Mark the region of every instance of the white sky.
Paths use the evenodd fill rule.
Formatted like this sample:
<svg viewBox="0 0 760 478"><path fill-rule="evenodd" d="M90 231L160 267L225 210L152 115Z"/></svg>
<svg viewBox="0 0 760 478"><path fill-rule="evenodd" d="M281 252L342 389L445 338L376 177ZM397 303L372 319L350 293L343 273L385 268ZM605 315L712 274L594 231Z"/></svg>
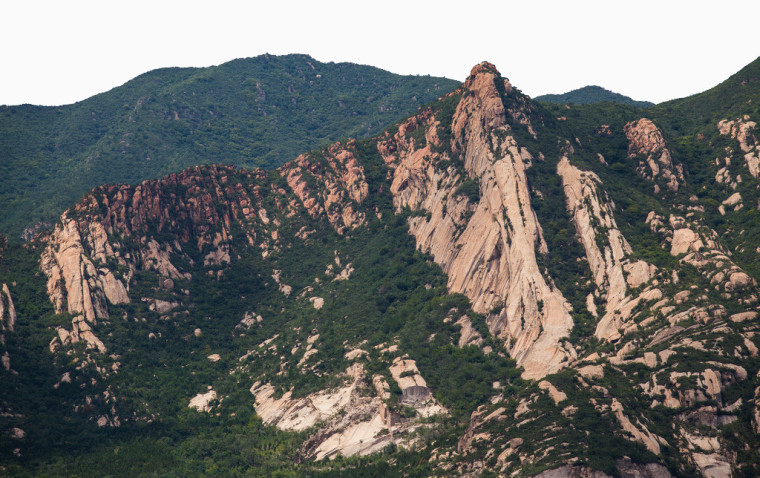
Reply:
<svg viewBox="0 0 760 478"><path fill-rule="evenodd" d="M307 53L322 62L345 61L373 65L399 74L429 74L463 81L475 63L490 60L513 84L531 96L564 92L593 83L637 99L657 102L689 95L711 88L759 56L760 0L709 1L639 0L491 1L471 0L447 1L383 0L378 2L314 0L214 1L111 0L79 1L0 0L0 104L68 104L111 89L146 71L167 66L207 66L261 54Z"/></svg>

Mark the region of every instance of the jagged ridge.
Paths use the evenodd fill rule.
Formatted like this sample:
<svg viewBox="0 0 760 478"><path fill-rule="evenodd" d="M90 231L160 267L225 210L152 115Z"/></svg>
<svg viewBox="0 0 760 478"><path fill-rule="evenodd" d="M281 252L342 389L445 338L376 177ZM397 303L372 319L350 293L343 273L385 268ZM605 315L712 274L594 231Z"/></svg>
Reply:
<svg viewBox="0 0 760 478"><path fill-rule="evenodd" d="M592 134L551 115L515 89L490 63L477 65L461 88L367 143L346 142L303 156L272 173L217 166L202 167L136 186L100 187L64 215L52 233L41 239L47 246L41 260L53 306L74 316L71 330L60 327L52 349L67 350L80 339L90 345L94 363L106 352L105 340L97 336L100 320L112 318L109 309L144 301L165 320L176 320L192 301L174 286L201 274L220 280L250 247L264 260L280 261L297 240L319 250L310 237L326 227L347 243L363 230L388 226L390 212L406 218L417 247L431 256L447 275L447 290L466 295L487 326L490 337L473 334L470 318L454 307L440 322L461 327L460 335L444 339L463 347L473 342L483 358L508 353L522 366L524 379L541 379L502 393L503 383L494 383L491 399L479 403L457 445L428 451L436 473L478 473L488 468L507 474L553 468L561 476L603 470L636 470L643 473L721 475L742 467L752 471L754 452L738 457L735 442L758 430L756 343L758 284L713 228L690 171L690 160L654 121L632 113L623 125L596 125ZM300 327L293 343L283 329L247 352L230 372L251 381L257 372L245 359L279 362L279 369L265 381L246 382L264 422L297 431L324 420L302 448L303 458L370 453L419 426L384 408L386 384L397 384L418 418L438 405L414 363L418 358L394 344L343 343L345 361L368 360L325 373L314 344L326 333ZM583 304L568 299L572 291L559 289L543 263L553 257L533 203L545 193L530 185L528 171L539 163L554 174L566 220L582 247L583 255L572 259L586 264L589 272L575 283L591 289ZM715 166L730 166L733 154L742 154L745 182L756 186L754 121L744 116L714 124L714 136L737 142ZM334 267L344 268L338 249L322 279L294 291L277 268L270 272L279 294L319 311L327 299L316 294L324 277L337 280ZM649 229L643 239L617 205L621 192L646 191L653 206L639 226ZM341 384L298 397L286 387L307 371L321 377L331 374ZM731 220L750 195L745 189L726 198L714 212ZM572 338L573 320L583 311L596 318L593 336ZM211 412L224 397L213 389L196 394L193 407ZM618 155L600 156L594 145L613 140L626 144ZM139 278L146 270L158 275L157 287L145 295ZM261 325L256 313L246 314L234 330L248 331ZM733 191L741 181L718 171L715 181ZM643 259L642 245L656 237L658 251ZM376 202L384 193L396 211L381 210ZM301 359L293 364L282 350L288 348ZM594 442L586 439L587 425L599 437ZM415 446L408 434L394 443ZM630 184L613 184L622 171ZM338 276L351 277L349 263ZM351 403L356 413L340 414ZM119 424L113 415L103 424ZM390 437L380 433L387 423Z"/></svg>

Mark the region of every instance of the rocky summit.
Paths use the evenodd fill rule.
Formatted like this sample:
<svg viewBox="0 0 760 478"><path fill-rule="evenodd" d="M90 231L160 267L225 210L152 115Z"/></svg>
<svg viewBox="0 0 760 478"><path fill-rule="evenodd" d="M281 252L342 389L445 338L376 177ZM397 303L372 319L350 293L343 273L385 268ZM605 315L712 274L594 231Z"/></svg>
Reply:
<svg viewBox="0 0 760 478"><path fill-rule="evenodd" d="M372 138L342 141L302 155L273 171L206 164L135 185L111 184L95 188L62 214L56 225L24 245L0 243L0 429L3 472L13 475L149 475L358 476L723 477L760 475L760 379L758 303L760 295L760 161L756 121L760 114L760 59L716 87L700 95L645 108L609 103L570 106L533 102L487 62L476 65L461 86Z"/></svg>

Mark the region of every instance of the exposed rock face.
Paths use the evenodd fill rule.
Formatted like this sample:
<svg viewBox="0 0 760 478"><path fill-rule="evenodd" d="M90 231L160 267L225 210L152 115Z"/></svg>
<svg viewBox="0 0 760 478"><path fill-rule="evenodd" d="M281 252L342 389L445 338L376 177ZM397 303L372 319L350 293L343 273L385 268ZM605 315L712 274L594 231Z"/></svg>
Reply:
<svg viewBox="0 0 760 478"><path fill-rule="evenodd" d="M128 303L129 299L125 286L108 267L95 268L97 263L104 267L106 260L118 257L109 243L103 226L98 222L91 222L81 225L65 213L48 240L48 244L41 258L41 269L48 278L47 291L57 313L68 312L74 315L71 334L59 329L60 341L65 343L83 340L90 346L105 353L105 347L92 330L92 326L97 325L97 319L108 318L107 303L118 304Z"/></svg>
<svg viewBox="0 0 760 478"><path fill-rule="evenodd" d="M15 307L7 284L3 283L0 292L0 330L5 331L5 330L14 331L17 318Z"/></svg>
<svg viewBox="0 0 760 478"><path fill-rule="evenodd" d="M233 222L242 230L249 244L261 247L265 258L271 250L279 250L281 242L278 231L280 221L267 212L262 203L264 197L270 194L280 216L292 216L297 213L300 199L307 212L316 217L323 214L339 233L362 224L364 216L357 206L369 193L362 169L351 150L351 145L333 145L327 150L324 161L304 156L280 170L294 191L273 187L270 192L259 184L268 177L265 171L247 171L221 166L196 167L155 181L146 181L136 186L104 186L96 189L73 209L65 213L52 233L42 239L47 245L40 261L42 270L48 278L48 295L57 312L68 312L75 315L71 331L59 330L59 342L65 344L84 340L91 346L103 352L107 349L94 331L99 319L109 318L108 304L129 304L129 282L137 269L153 270L162 276L163 283L191 278L190 273L179 269L172 261L176 255L193 264L184 249L194 247L203 253L203 264L208 267L224 267L229 264ZM176 307L177 303L152 301L154 311L165 313ZM318 176L320 190L311 191L304 179L305 175ZM115 237L134 242L128 252L123 252L124 246ZM155 233L177 238L171 242L159 242ZM281 284L280 288L287 297L290 286ZM118 273L114 263L129 271ZM348 269L340 277L347 278L351 275Z"/></svg>
<svg viewBox="0 0 760 478"><path fill-rule="evenodd" d="M292 389L278 399L274 399L274 388L268 384L254 383L250 392L255 395L255 406L257 414L262 417L265 424L274 425L283 430L304 431L319 422L325 422L324 426L306 441L302 449L305 456L318 459L333 458L339 453L344 456L363 455L378 452L391 443L401 446L408 446L411 442L407 432L419 427L415 420L401 421L394 417L383 401L387 399L388 386L381 377L375 376L371 387L361 364L355 364L346 369L344 386L333 389L317 392L301 398L292 398ZM417 396L412 400L404 400L405 404L414 408L421 417L428 417L446 412L432 397L417 369L413 360L403 360L399 358L391 369L394 378L404 391L422 388L426 391L425 397ZM413 370L414 376L400 375ZM368 392L368 390L376 391L377 395Z"/></svg>
<svg viewBox="0 0 760 478"><path fill-rule="evenodd" d="M699 469L704 476L708 478L728 478L732 476L732 466L726 459L726 458L718 454L713 454L695 453L694 456L695 461Z"/></svg>
<svg viewBox="0 0 760 478"><path fill-rule="evenodd" d="M743 296L738 297L740 303L751 305L758 302L757 282L732 261L728 252L719 242L717 233L697 221L687 219L681 216L671 215L667 222L652 211L647 218L647 222L652 230L663 236L665 240L671 243L671 255L680 257L680 262L693 266L707 277L716 289L725 291L724 298L729 300L734 292L741 291Z"/></svg>
<svg viewBox="0 0 760 478"><path fill-rule="evenodd" d="M210 403L217 398L217 394L214 390L210 390L205 393L200 393L191 399L189 403L189 407L194 408L202 412L209 412L211 409Z"/></svg>
<svg viewBox="0 0 760 478"><path fill-rule="evenodd" d="M280 168L280 172L287 180L288 184L310 215L315 217L324 213L340 235L347 229L356 228L364 222L364 213L357 207L368 195L368 186L364 174L364 170L350 150L354 145L351 141L346 147L336 144L329 147L321 158L314 153L305 154ZM314 187L314 180L319 187Z"/></svg>
<svg viewBox="0 0 760 478"><path fill-rule="evenodd" d="M578 369L579 374L587 379L600 379L604 377L604 373L602 365L588 365L582 367Z"/></svg>
<svg viewBox="0 0 760 478"><path fill-rule="evenodd" d="M656 463L644 464L633 463L628 459L621 459L615 462L622 477L625 478L672 478L672 475L665 466ZM535 478L610 478L606 473L581 466L566 465L561 467L544 471L536 475Z"/></svg>
<svg viewBox="0 0 760 478"><path fill-rule="evenodd" d="M750 173L754 178L760 177L760 146L753 132L756 128L756 123L750 120L750 116L746 115L741 118L733 120L723 120L719 122L717 126L720 134L736 139L739 144L740 154L743 154L743 158ZM729 159L726 163L730 163ZM725 182L725 178L724 180L719 182Z"/></svg>
<svg viewBox="0 0 760 478"><path fill-rule="evenodd" d="M628 154L630 158L641 158L636 171L643 177L652 180L662 177L670 190L674 191L678 190L679 184L684 182L683 167L679 164L675 164L667 147L661 130L650 120L646 118L626 124L624 130L629 142Z"/></svg>
<svg viewBox="0 0 760 478"><path fill-rule="evenodd" d="M510 353L525 369L525 378L537 378L557 370L575 352L560 345L559 340L568 334L572 324L565 299L540 273L535 254L548 252L531 203L525 171L534 158L511 137L506 106L499 91L500 87L508 94L513 91L492 65L484 63L475 67L464 86L465 92L453 116L452 145L438 144L437 121L431 111L426 111L404 123L393 137L377 146L394 173L391 189L396 207L428 211L430 219L415 217L410 220L410 231L422 249L431 253L447 274L449 290L467 295L477 312L488 313L499 303L502 309L489 317L489 329L510 344ZM464 159L464 172L450 168L443 170L435 164L449 157L436 151L449 146ZM456 192L461 182L477 177L480 195L476 204ZM406 137L407 130L426 127L426 145L422 147Z"/></svg>
<svg viewBox="0 0 760 478"><path fill-rule="evenodd" d="M557 406L561 402L567 399L567 395L563 392L554 387L550 382L546 381L540 381L538 384L540 389L547 391L552 399Z"/></svg>
<svg viewBox="0 0 760 478"><path fill-rule="evenodd" d="M48 277L48 293L57 312L67 311L72 314L83 314L85 319L95 325L98 318L108 318L106 298L113 304L125 303L129 301L124 285L106 268L97 270L92 260L103 263L106 259L115 257L113 250L107 242L106 233L100 223L89 223L85 232L89 233L83 242L79 224L64 213L61 223L56 228L42 257L42 270Z"/></svg>
<svg viewBox="0 0 760 478"><path fill-rule="evenodd" d="M459 340L457 344L460 348L470 344L480 346L484 340L478 331L472 326L472 322L468 316L464 315L456 322L461 328Z"/></svg>
<svg viewBox="0 0 760 478"><path fill-rule="evenodd" d="M617 227L613 214L613 206L609 201L602 198L598 188L602 184L597 175L591 172L582 171L571 165L567 157L563 157L558 164L557 172L561 177L570 213L578 235L583 245L596 287L595 295L606 301L606 312L598 324L596 335L602 338L612 339L619 337L618 327L622 308L631 303L632 299L626 296L627 286L636 287L645 283L654 275L655 268L643 261L631 261L626 258L632 251L630 246ZM594 307L590 310L593 316L598 313L593 297L590 302Z"/></svg>
<svg viewBox="0 0 760 478"><path fill-rule="evenodd" d="M583 160L600 174L610 163L590 150L576 156L570 144L591 148L583 141L540 127L542 115L488 63L476 66L462 89L446 98L448 111L427 108L375 141L388 171L380 191L390 191L396 211L412 210L408 228L420 250L430 253L446 274L449 291L465 294L507 351L524 369L523 378L537 379L515 396L503 391L519 385L508 378L489 379L478 393L494 394L481 400L457 446L430 457L440 474L475 474L492 465L508 476L528 466L551 468L538 476L607 476L586 466L569 465L588 448L556 437L582 436L573 417L594 415L606 437L625 438L632 446L697 469L705 476L726 476L735 459L720 427L750 416L752 430L760 432L760 392L736 399L734 383L752 391L755 367L743 367L760 353L757 323L760 294L755 280L707 225L696 195L686 204L666 204L673 195L658 195L660 205L646 217L653 236L628 238L635 247L655 238L662 250L635 251L674 267L663 271L636 257L614 218L615 209L598 174L580 169L571 162ZM281 260L295 238L307 244L322 226L354 240L353 230L382 219L381 210L370 208L368 174L378 157L361 158L353 141L303 156L274 172L246 171L220 166L201 167L135 186L104 186L93 191L80 205L68 211L44 241L41 264L54 310L73 314L72 329L58 328L50 350L82 340L104 355L108 341L105 322L118 306L132 301L175 326L193 305L189 279L221 280L252 246L264 265L258 276L277 298L240 309L230 326L234 340L267 339L242 356L232 372L251 384L255 409L266 424L285 430L312 432L300 451L303 459L370 454L392 444L411 448L423 436L412 432L432 424L431 417L445 414L402 338L387 336L381 344L349 338L335 349L319 325L341 302L334 292L367 276L328 250L326 271L307 286ZM530 198L545 197L529 188L528 173L555 167L572 224L585 252L571 260L587 261L591 275L574 283L585 292L573 299L575 307L588 310L573 325L569 303L538 265L540 255L553 260ZM689 191L681 166L673 161L663 134L650 120L642 119L625 125L629 159L638 160L637 173L659 186ZM341 385L299 397L295 388L278 397L271 373L284 378L292 371L324 377L328 356L347 359L351 367L337 375ZM449 345L481 347L486 341L467 316L453 308L442 327L427 336L430 343L449 333ZM721 133L737 140L753 177L759 169L753 123L747 118L718 124ZM281 301L295 301L307 321L280 336L271 330ZM720 214L750 206L757 199L747 186L721 195ZM621 476L666 477L671 474L661 465L617 461ZM192 323L180 336L192 344L216 340L218 326ZM8 285L0 288L0 326L12 331L16 320ZM189 400L189 406L208 413L223 398L210 388ZM133 282L141 270L156 273L155 297ZM455 352L485 360L504 358L505 352L487 348ZM198 353L205 366L224 367L230 354ZM716 176L728 188L741 183L727 163ZM556 139L560 157L547 158L538 150L548 143L531 139ZM388 370L370 375L363 367L380 356ZM156 343L168 338L156 328L141 335ZM654 425L663 408L672 419L667 429ZM603 125L598 134L622 140L621 133ZM10 354L0 349L2 368L11 372ZM55 387L78 380L76 375L64 375ZM103 416L96 423L115 426L118 421ZM256 370L264 353L273 362ZM382 180L372 168L373 186ZM201 278L190 275L205 267ZM576 369L552 376L565 367Z"/></svg>
<svg viewBox="0 0 760 478"><path fill-rule="evenodd" d="M2 356L0 356L0 362L5 371L11 371L11 358L8 350L2 351L6 344L6 332L14 332L16 324L17 318L15 307L7 284L3 283L0 289L0 352L2 352ZM2 257L4 242L4 238L0 235L0 260Z"/></svg>
<svg viewBox="0 0 760 478"><path fill-rule="evenodd" d="M324 304L324 298L318 297L310 297L309 300L314 308L318 310L322 308Z"/></svg>
<svg viewBox="0 0 760 478"><path fill-rule="evenodd" d="M622 405L615 399L613 399L611 409L614 413L619 423L623 430L631 435L635 441L637 441L645 445L647 449L656 455L660 455L660 442L665 442L661 438L653 434L643 425L639 424L641 427L636 427L624 413Z"/></svg>

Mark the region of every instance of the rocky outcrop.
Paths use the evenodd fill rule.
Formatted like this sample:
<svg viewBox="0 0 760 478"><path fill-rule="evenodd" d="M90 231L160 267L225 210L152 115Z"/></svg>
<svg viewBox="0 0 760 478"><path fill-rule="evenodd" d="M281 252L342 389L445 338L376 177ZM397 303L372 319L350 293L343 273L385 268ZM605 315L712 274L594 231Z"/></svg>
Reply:
<svg viewBox="0 0 760 478"><path fill-rule="evenodd" d="M639 158L639 163L636 170L641 177L654 181L659 178L663 178L668 188L675 192L684 181L683 168L680 164L675 163L667 146L661 130L650 120L646 118L641 119L624 125L624 131L629 142L628 154L629 158ZM656 186L656 191L660 190Z"/></svg>
<svg viewBox="0 0 760 478"><path fill-rule="evenodd" d="M48 278L48 294L57 312L68 312L75 315L81 314L89 323L96 324L98 318L108 318L107 300L115 305L129 302L125 286L108 268L95 268L94 260L103 265L107 259L116 257L106 238L105 232L101 224L90 222L84 232L90 234L83 240L78 221L69 218L65 212L60 223L53 232L41 260L42 270Z"/></svg>
<svg viewBox="0 0 760 478"><path fill-rule="evenodd" d="M75 343L82 339L90 346L105 353L105 347L93 332L92 327L97 325L98 319L109 318L107 303L122 304L130 302L124 283L106 266L106 260L119 258L109 243L103 225L97 222L88 222L81 225L64 213L60 222L49 237L40 261L42 271L47 277L47 292L56 312L67 312L74 315L71 333L59 328L59 338L62 343Z"/></svg>
<svg viewBox="0 0 760 478"><path fill-rule="evenodd" d="M507 95L517 95L491 64L484 63L475 67L463 87L464 92L453 117L451 144L440 144L438 130L439 122L432 111L425 111L401 125L394 136L378 143L378 149L394 172L391 188L397 208L426 211L429 217L410 218L410 231L420 248L431 254L447 274L449 291L467 294L477 312L492 313L488 320L490 331L504 340L511 354L525 369L524 377L538 378L559 369L574 352L559 344L572 327L568 305L563 296L540 272L536 260L536 253L547 253L547 248L530 201L530 192L525 171L533 159L526 149L519 146L511 134L510 119L500 89ZM466 181L477 183L480 199L476 202L456 191ZM408 130L426 127L424 147L407 136ZM440 166L451 162L452 157L462 158L463 169ZM439 150L450 148L452 156Z"/></svg>
<svg viewBox="0 0 760 478"><path fill-rule="evenodd" d="M662 438L655 435L650 432L645 425L641 424L637 428L623 412L623 407L614 397L612 401L611 409L624 432L628 433L634 440L643 444L651 452L656 455L659 455L661 450L660 445L666 443Z"/></svg>
<svg viewBox="0 0 760 478"><path fill-rule="evenodd" d="M206 393L200 393L191 399L188 406L197 410L201 412L209 412L211 409L211 404L217 397L217 393L213 389L209 389Z"/></svg>
<svg viewBox="0 0 760 478"><path fill-rule="evenodd" d="M287 392L279 398L274 399L275 389L271 385L258 382L251 387L251 392L255 397L255 404L256 412L266 425L274 425L283 430L303 431L311 427L318 422L326 420L348 405L353 391L359 385L356 381L357 377L350 377L354 379L346 385L333 390L328 390L300 398L292 398L292 391Z"/></svg>
<svg viewBox="0 0 760 478"><path fill-rule="evenodd" d="M251 401L264 424L307 435L298 459L317 459L370 454L393 444L410 448L420 443L445 411L431 389L441 376L422 378L407 337L372 326L371 337L358 327L336 344L322 321L332 319L346 303L339 293L367 280L367 262L357 255L350 264L333 230L356 246L365 235L353 232L363 226L383 227L387 215L369 195L369 176L380 194L390 193L396 212L403 213L418 249L430 255L446 274L448 291L464 294L505 349L492 351L492 340L474 328L471 311L454 309L418 338L431 344L430 354L442 348L474 361L463 373L489 375L473 390L480 400L456 446L449 434L430 459L438 475L466 475L487 469L511 475L527 469L544 469L543 476L607 476L593 469L595 432L621 450L620 437L638 453L646 450L675 468L696 469L708 476L726 473L735 458L727 444L732 431L722 427L748 416L754 431L760 430L759 391L751 399L745 391L756 387L755 368L744 366L760 353L757 330L758 284L707 225L696 191L687 204L667 205L668 199L686 197L683 169L672 157L662 132L647 118L625 125L629 158L642 178L680 193L659 195L646 222L652 230L627 237L642 255L673 271L660 270L636 257L614 218L615 208L598 174L575 166L582 161L598 172L616 165L612 150L606 160L593 150L593 141L618 142L612 127L603 125L592 142L562 135L576 127L569 112L559 130L543 124L543 113L486 62L476 66L462 88L377 138L379 156L361 154L370 143L344 142L300 157L276 171L245 171L223 166L196 167L156 181L98 188L65 214L52 232L40 239L48 294L56 311L73 314L72 328L58 328L50 350L82 340L102 354L74 354L79 370L122 358L106 355L109 327L139 308L141 336L156 345L176 337L196 348L194 358L209 374L228 365L235 346L246 347L230 374L237 383L253 383ZM529 176L548 169L553 182L561 181L567 211L584 252L572 259L591 272L571 282L563 269L562 285L581 289L572 309L542 265L553 259L531 201L546 196L530 187ZM240 286L241 305L229 315L230 348L205 347L218 341L222 320L204 316L209 304L194 303L194 287L247 279L238 265L251 268L251 285L259 288L253 295ZM727 161L721 173L720 213L750 209L756 199ZM299 265L288 255L295 242L337 250L318 250L316 277L294 277ZM720 132L737 140L742 154L756 155L752 123L747 118L719 124ZM231 381L188 393L186 406L212 413ZM664 466L617 461L621 476L670 476ZM9 286L0 288L0 320L5 332L15 325ZM332 387L305 394L287 382L294 376L322 380ZM54 386L85 385L84 374L71 373ZM516 380L507 351L535 383ZM10 372L10 354L0 349L2 366ZM545 148L560 155L546 159L538 148ZM610 196L638 184L610 188ZM430 280L426 290L437 294L438 282ZM135 277L150 277L150 285L134 283ZM668 415L668 428L654 420ZM118 423L103 416L97 424ZM102 374L91 385L107 382Z"/></svg>
<svg viewBox="0 0 760 478"><path fill-rule="evenodd" d="M8 285L3 283L0 289L0 350L2 354L0 361L5 371L11 371L11 359L8 351L3 351L6 344L6 333L15 331L17 317L15 308ZM2 258L2 242L0 242L0 260ZM0 241L4 239L0 236Z"/></svg>
<svg viewBox="0 0 760 478"><path fill-rule="evenodd" d="M10 292L10 290L7 284L3 283L0 289L0 331L14 331L17 318L15 307Z"/></svg>
<svg viewBox="0 0 760 478"><path fill-rule="evenodd" d="M570 164L569 160L565 155L558 164L557 171L561 178L573 224L584 248L596 288L594 297L588 297L589 308L592 315L597 315L596 299L605 301L605 312L597 327L596 335L601 338L612 339L619 337L617 330L622 307L631 303L632 299L626 295L628 286L637 287L648 282L655 272L655 267L643 261L633 261L627 258L632 252L631 247L617 227L613 213L614 206L600 192L601 181L597 175L592 172L582 171Z"/></svg>
<svg viewBox="0 0 760 478"><path fill-rule="evenodd" d="M756 123L750 120L750 115L745 115L741 118L733 120L723 120L719 122L717 126L721 135L727 136L737 140L739 144L740 152L751 175L755 178L760 177L760 146L753 132L756 128ZM730 164L730 159L727 159L725 163ZM726 151L730 154L734 151Z"/></svg>
<svg viewBox="0 0 760 478"><path fill-rule="evenodd" d="M478 331L474 328L470 319L467 315L463 315L460 319L456 321L456 324L460 326L460 336L457 344L459 348L469 345L474 345L479 347L484 341L484 339Z"/></svg>
<svg viewBox="0 0 760 478"><path fill-rule="evenodd" d="M567 399L567 395L563 392L559 390L555 387L549 382L545 380L538 382L540 390L546 390L549 395L555 403L555 405L560 405L558 404Z"/></svg>
<svg viewBox="0 0 760 478"><path fill-rule="evenodd" d="M388 386L382 376L376 376L370 381L366 375L362 364L357 363L350 366L343 375L344 382L342 386L313 393L301 398L292 398L292 389L278 398L274 397L274 388L269 384L255 383L250 389L255 398L255 410L266 424L276 426L283 430L304 431L319 423L323 425L303 444L303 456L316 459L333 458L338 454L345 456L364 455L380 451L389 444L405 447L414 442L410 433L421 426L417 419L401 420L390 411L386 403L389 397ZM402 398L402 403L414 409L420 418L441 414L446 412L431 395L413 360L396 359L390 371L404 392L410 392L410 396ZM418 393L420 388L425 390L424 394Z"/></svg>
<svg viewBox="0 0 760 478"><path fill-rule="evenodd" d="M642 464L630 462L630 459L624 458L616 461L617 468L621 476L625 478L672 478L672 475L665 466L657 463ZM582 466L563 465L565 466L544 471L534 476L534 478L610 478L609 474Z"/></svg>
<svg viewBox="0 0 760 478"><path fill-rule="evenodd" d="M64 214L52 233L42 239L46 245L40 261L41 269L48 278L47 291L56 312L68 312L75 316L71 331L60 329L58 342L73 343L83 338L92 347L105 351L105 345L94 335L99 319L109 318L109 306L130 303L129 284L135 272L142 269L155 271L160 277L160 284L172 284L167 290L173 289L173 281L191 279L190 271L179 268L178 263L194 265L194 261L186 251L196 247L204 264L217 278L231 261L232 230L244 235L249 245L261 247L263 257L280 248L283 240L278 229L285 217L295 216L299 208L298 199L311 215L324 214L339 233L362 224L364 215L358 207L369 191L361 166L351 150L352 144L331 146L320 161L306 154L279 171L293 189L292 193L283 188L264 186L267 173L263 171L245 171L223 166L208 166L192 168L159 180L146 181L136 186L112 185L96 188L76 206ZM158 307L158 302L149 300L159 314L169 312L173 307ZM274 214L264 208L264 197L276 207ZM290 286L281 284L280 288L287 297ZM304 179L307 174L319 181L315 184ZM351 275L348 269L339 276L344 279Z"/></svg>
<svg viewBox="0 0 760 478"><path fill-rule="evenodd" d="M671 215L667 220L651 211L646 220L653 232L660 234L666 242L670 242L670 253L680 258L680 262L693 266L705 276L716 290L723 292L722 297L726 299L736 298L744 306L756 304L760 298L757 288L757 282L732 260L728 251L720 244L717 233L699 222L675 215Z"/></svg>
<svg viewBox="0 0 760 478"><path fill-rule="evenodd" d="M285 177L289 186L311 216L316 217L324 214L340 235L347 229L353 229L363 224L365 217L359 206L368 194L368 188L363 169L352 151L354 143L350 141L347 145L335 144L320 153L310 153L299 156L296 160L288 163L279 170L281 175Z"/></svg>

